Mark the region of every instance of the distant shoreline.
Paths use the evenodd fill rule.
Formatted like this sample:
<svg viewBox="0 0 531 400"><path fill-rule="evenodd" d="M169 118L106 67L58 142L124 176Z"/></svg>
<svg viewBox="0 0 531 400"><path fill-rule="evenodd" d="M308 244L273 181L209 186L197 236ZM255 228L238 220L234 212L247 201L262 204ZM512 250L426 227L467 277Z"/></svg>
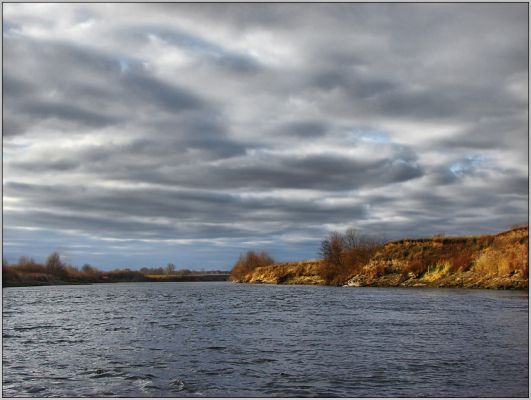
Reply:
<svg viewBox="0 0 531 400"><path fill-rule="evenodd" d="M175 275L148 276L140 277L129 280L105 279L105 276L103 279L76 281L72 281L56 279L51 278L47 281L40 281L31 280L28 278L17 281L7 280L3 279L3 288L12 287L25 287L48 286L79 285L85 285L106 283L110 284L117 283L137 283L144 282L148 283L183 282L217 282L228 281L230 275L228 272L220 274L219 273L205 274Z"/></svg>

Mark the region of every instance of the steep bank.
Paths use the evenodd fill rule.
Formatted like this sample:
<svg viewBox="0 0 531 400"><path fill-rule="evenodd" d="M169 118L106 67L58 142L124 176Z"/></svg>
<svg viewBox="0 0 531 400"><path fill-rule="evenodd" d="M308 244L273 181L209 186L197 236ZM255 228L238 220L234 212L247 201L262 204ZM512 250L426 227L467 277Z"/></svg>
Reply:
<svg viewBox="0 0 531 400"><path fill-rule="evenodd" d="M422 239L406 239L389 242L376 249L369 261L363 265L349 266L350 276L341 283L348 286L413 287L451 287L513 289L528 289L528 228L514 229L494 235L488 235L469 237L437 237ZM237 281L252 283L290 284L326 284L325 275L330 267L320 260L280 263L257 268Z"/></svg>

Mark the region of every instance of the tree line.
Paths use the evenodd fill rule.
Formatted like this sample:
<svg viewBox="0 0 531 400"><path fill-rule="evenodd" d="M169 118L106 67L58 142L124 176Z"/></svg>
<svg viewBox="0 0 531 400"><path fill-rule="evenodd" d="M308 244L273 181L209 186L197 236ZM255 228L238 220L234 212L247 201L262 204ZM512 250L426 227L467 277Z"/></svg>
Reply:
<svg viewBox="0 0 531 400"><path fill-rule="evenodd" d="M132 282L155 281L161 278L182 277L195 277L199 275L215 275L226 274L226 271L203 271L199 272L188 269L177 270L174 264L169 263L164 267L149 268L145 267L135 270L128 268L119 268L108 271L103 271L92 265L86 264L79 268L65 262L57 251L49 255L44 263L37 262L32 258L22 256L17 263L10 264L4 259L2 263L2 276L3 286L39 285L69 283L71 284L117 282Z"/></svg>

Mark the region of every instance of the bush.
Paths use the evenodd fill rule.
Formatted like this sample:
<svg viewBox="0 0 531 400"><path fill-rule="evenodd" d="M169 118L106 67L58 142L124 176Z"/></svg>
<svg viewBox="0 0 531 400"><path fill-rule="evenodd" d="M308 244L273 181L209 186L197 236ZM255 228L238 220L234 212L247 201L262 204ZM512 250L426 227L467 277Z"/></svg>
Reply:
<svg viewBox="0 0 531 400"><path fill-rule="evenodd" d="M17 284L21 282L21 280L20 276L13 267L6 267L4 263L2 270L2 276L3 286L12 286Z"/></svg>
<svg viewBox="0 0 531 400"><path fill-rule="evenodd" d="M119 269L113 270L103 274L103 275L108 281L117 282L140 282L144 280L144 275L139 271L134 271L128 268L123 269Z"/></svg>
<svg viewBox="0 0 531 400"><path fill-rule="evenodd" d="M241 282L246 280L247 275L254 271L256 268L273 264L276 262L266 252L262 251L258 253L254 251L249 251L244 254L241 254L232 269L230 277L233 280Z"/></svg>
<svg viewBox="0 0 531 400"><path fill-rule="evenodd" d="M17 272L24 273L46 273L46 268L42 265L37 263L32 259L34 258L30 258L23 256L21 257L20 257L18 265L14 265L12 266L17 268Z"/></svg>
<svg viewBox="0 0 531 400"><path fill-rule="evenodd" d="M68 275L65 264L62 261L58 252L54 252L48 256L46 263L46 271L50 274L60 278L64 278Z"/></svg>
<svg viewBox="0 0 531 400"><path fill-rule="evenodd" d="M320 254L325 262L329 266L339 266L343 265L343 259L342 254L347 246L346 241L342 234L338 232L334 231L329 233L327 238L324 239L321 243Z"/></svg>
<svg viewBox="0 0 531 400"><path fill-rule="evenodd" d="M383 239L376 237L362 234L358 231L350 228L346 230L344 234L337 232L331 232L321 243L320 253L323 258L323 263L319 275L324 279L327 284L334 285L341 285L346 283L350 277L361 272L362 267L368 263L377 250L383 243Z"/></svg>

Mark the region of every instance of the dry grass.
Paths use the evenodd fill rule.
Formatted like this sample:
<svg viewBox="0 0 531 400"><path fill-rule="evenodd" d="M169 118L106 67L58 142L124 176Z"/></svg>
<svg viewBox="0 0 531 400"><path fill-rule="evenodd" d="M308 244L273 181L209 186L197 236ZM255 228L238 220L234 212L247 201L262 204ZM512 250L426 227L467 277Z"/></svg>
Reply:
<svg viewBox="0 0 531 400"><path fill-rule="evenodd" d="M274 260L264 251L261 252L249 251L247 253L241 254L239 258L235 264L231 272L230 278L234 281L244 282L250 280L254 270L260 267L274 264Z"/></svg>
<svg viewBox="0 0 531 400"><path fill-rule="evenodd" d="M384 285L391 279L403 282L407 281L412 285L416 284L458 286L466 284L470 287L526 287L528 276L528 229L520 227L494 235L488 235L469 237L447 237L441 236L425 239L405 239L370 248L343 249L339 257L335 257L336 263L326 259L321 262L286 263L260 266L247 275L244 281L274 283L318 283L330 285L344 285L352 278L362 276L365 284Z"/></svg>
<svg viewBox="0 0 531 400"><path fill-rule="evenodd" d="M516 274L526 277L528 273L528 269L527 246L517 246L513 247L500 249L494 248L485 249L474 262L473 270L477 273L488 276L496 275L500 276Z"/></svg>
<svg viewBox="0 0 531 400"><path fill-rule="evenodd" d="M432 282L436 282L449 275L452 271L452 266L450 262L444 261L445 262L440 262L436 264L436 265L432 267L430 266L427 271L422 277L422 281Z"/></svg>
<svg viewBox="0 0 531 400"><path fill-rule="evenodd" d="M320 261L303 261L301 262L283 263L260 267L255 270L247 281L251 283L291 284L326 284L319 274L321 266Z"/></svg>

